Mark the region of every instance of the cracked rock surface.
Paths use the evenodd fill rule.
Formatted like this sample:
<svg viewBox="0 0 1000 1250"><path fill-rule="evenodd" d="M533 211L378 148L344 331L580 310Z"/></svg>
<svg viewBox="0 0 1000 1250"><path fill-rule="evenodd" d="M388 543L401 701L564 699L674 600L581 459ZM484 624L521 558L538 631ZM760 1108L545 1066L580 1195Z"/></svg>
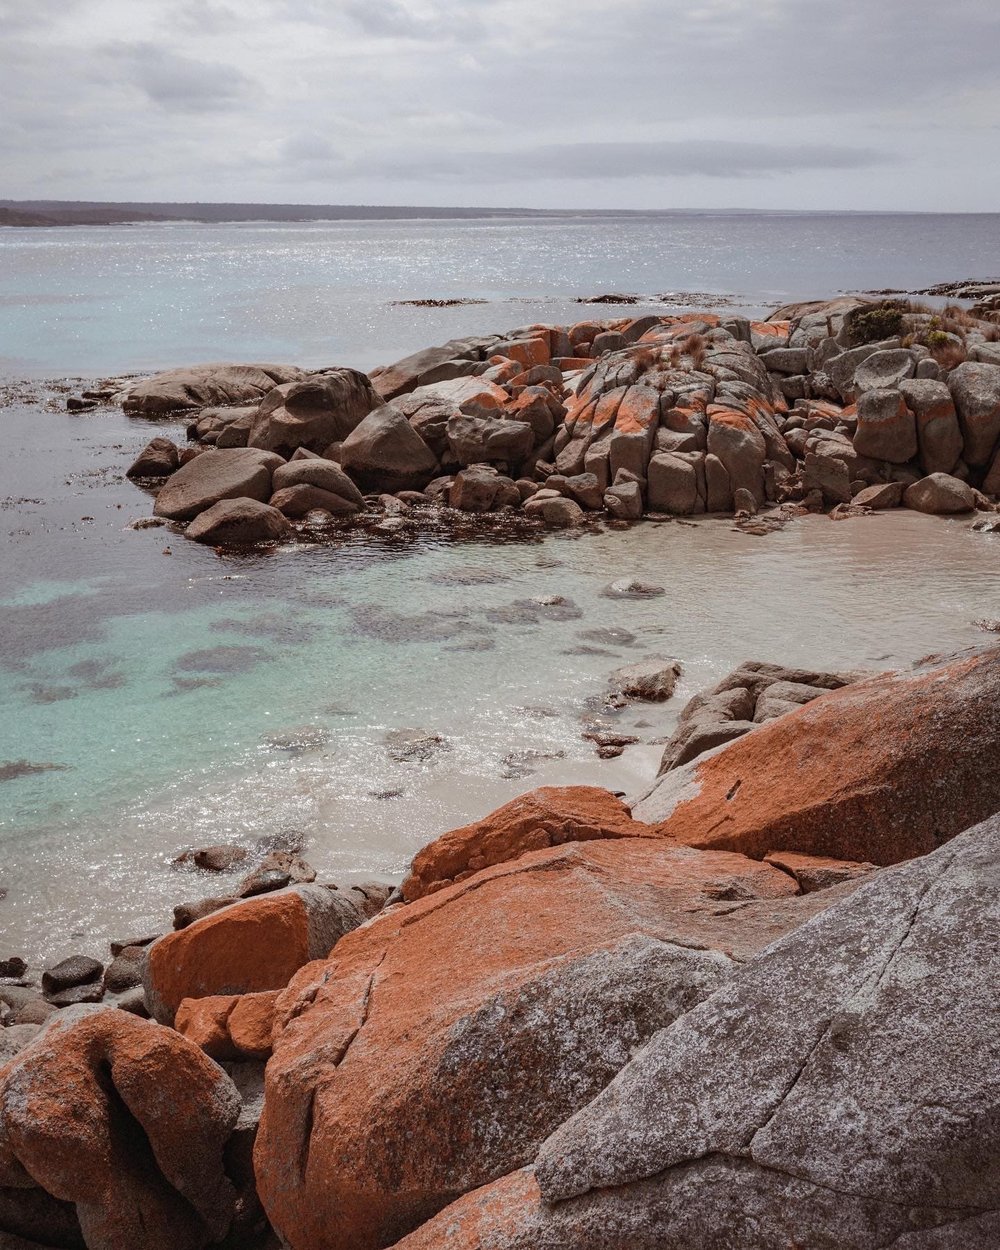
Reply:
<svg viewBox="0 0 1000 1250"><path fill-rule="evenodd" d="M329 959L303 968L278 1000L274 1055L268 1066L265 1108L255 1153L261 1198L279 1235L295 1250L363 1250L391 1245L466 1192L531 1162L544 1138L603 1089L651 1037L719 988L741 962L853 889L853 882L804 896L789 873L740 855L694 850L658 839L618 837L535 849L382 915L341 939Z"/></svg>
<svg viewBox="0 0 1000 1250"><path fill-rule="evenodd" d="M464 1198L399 1245L401 1249L559 1250L738 1250L807 1246L811 1250L983 1250L1000 1244L1000 1009L995 991L1000 967L1000 817L992 817L930 855L884 872L750 961L714 994L658 1034L593 1101L547 1138L531 1170L517 1172Z"/></svg>

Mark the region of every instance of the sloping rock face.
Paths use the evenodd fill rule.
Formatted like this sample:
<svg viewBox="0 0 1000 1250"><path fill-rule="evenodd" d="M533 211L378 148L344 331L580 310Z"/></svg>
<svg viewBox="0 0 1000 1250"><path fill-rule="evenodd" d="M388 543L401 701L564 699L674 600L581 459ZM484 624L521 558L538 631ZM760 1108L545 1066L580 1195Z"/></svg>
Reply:
<svg viewBox="0 0 1000 1250"><path fill-rule="evenodd" d="M886 865L926 853L1000 807L1000 772L995 746L1000 737L1000 648L992 644L940 662L918 665L911 672L886 674L825 694L715 753L667 773L633 809L634 818L656 826L660 834L696 846L735 850L757 857L773 850L794 850Z"/></svg>
<svg viewBox="0 0 1000 1250"><path fill-rule="evenodd" d="M218 910L177 932L167 934L150 945L142 974L147 1006L154 1018L171 1024L182 1000L221 995L237 995L282 988L306 962L326 956L343 934L358 926L366 917L353 893L319 885L306 883L247 899Z"/></svg>
<svg viewBox="0 0 1000 1250"><path fill-rule="evenodd" d="M288 456L300 446L321 454L334 443L343 441L372 410L383 406L383 401L374 390L367 376L353 369L340 368L272 389L262 401L249 431L248 445Z"/></svg>
<svg viewBox="0 0 1000 1250"><path fill-rule="evenodd" d="M636 1048L720 983L732 966L833 901L846 886L802 897L791 875L735 854L706 854L658 840L625 839L571 843L528 853L382 916L341 940L330 960L305 967L281 997L255 1163L262 1200L275 1228L294 1250L363 1250L390 1245L461 1194L530 1161L544 1137L602 1088Z"/></svg>
<svg viewBox="0 0 1000 1250"><path fill-rule="evenodd" d="M229 1077L194 1045L170 1030L118 1010L73 1008L63 1013L0 1072L0 1188L3 1225L46 1236L55 1211L60 1211L67 1240L53 1243L99 1250L198 1250L228 1233L237 1196L224 1171L224 1149L240 1114L241 1100ZM71 1218L57 1203L74 1205L76 1218ZM71 1240L75 1225L83 1240Z"/></svg>
<svg viewBox="0 0 1000 1250"><path fill-rule="evenodd" d="M284 462L276 454L252 449L235 448L203 452L182 466L167 479L156 497L153 514L175 521L189 521L222 499L246 498L266 503L271 495L272 471Z"/></svg>
<svg viewBox="0 0 1000 1250"><path fill-rule="evenodd" d="M655 1037L599 1096L546 1140L532 1170L519 1171L461 1200L399 1245L400 1250L536 1250L540 1247L580 1250L713 1250L722 1247L786 1250L791 1244L817 1250L990 1250L1000 1238L1000 1010L994 988L1000 968L996 938L1000 917L1000 819L992 818L929 856L884 873L738 970L720 990Z"/></svg>
<svg viewBox="0 0 1000 1250"><path fill-rule="evenodd" d="M164 415L172 412L214 406L244 404L260 399L278 385L295 381L305 376L302 370L291 366L267 364L237 364L216 363L186 367L161 373L132 387L122 402L126 413L149 415Z"/></svg>
<svg viewBox="0 0 1000 1250"><path fill-rule="evenodd" d="M408 393L421 386L475 372L477 364L485 359L491 345L501 340L499 334L475 338L453 340L441 346L424 349L390 365L372 371L371 378L376 391L384 399L389 400Z"/></svg>
<svg viewBox="0 0 1000 1250"><path fill-rule="evenodd" d="M408 903L463 879L484 868L511 860L527 852L574 841L642 836L647 830L634 820L623 802L604 788L575 786L567 787L542 787L520 796L483 818L441 836L417 852L401 891Z"/></svg>

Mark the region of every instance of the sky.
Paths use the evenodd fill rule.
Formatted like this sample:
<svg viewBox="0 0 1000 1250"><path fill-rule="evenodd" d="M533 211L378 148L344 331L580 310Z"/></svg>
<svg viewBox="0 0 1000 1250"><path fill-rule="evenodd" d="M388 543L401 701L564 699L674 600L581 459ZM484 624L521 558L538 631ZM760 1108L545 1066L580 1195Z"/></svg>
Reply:
<svg viewBox="0 0 1000 1250"><path fill-rule="evenodd" d="M493 206L580 209L720 208L993 211L1000 209L1000 3L990 0L34 0L0 0L0 198Z"/></svg>

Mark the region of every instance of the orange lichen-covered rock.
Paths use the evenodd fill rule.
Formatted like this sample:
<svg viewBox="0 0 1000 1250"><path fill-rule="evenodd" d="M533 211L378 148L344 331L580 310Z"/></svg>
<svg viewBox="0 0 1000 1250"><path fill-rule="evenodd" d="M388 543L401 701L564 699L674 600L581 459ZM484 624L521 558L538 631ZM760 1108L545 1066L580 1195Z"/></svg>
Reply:
<svg viewBox="0 0 1000 1250"><path fill-rule="evenodd" d="M763 465L767 457L767 448L764 436L751 416L746 413L719 405L709 405L707 411L708 421L707 446L709 452L721 461L727 472L732 493L741 488L750 491L759 506L764 502Z"/></svg>
<svg viewBox="0 0 1000 1250"><path fill-rule="evenodd" d="M525 369L549 363L551 356L548 332L539 332L529 337L514 339L494 345L491 350L493 354L509 358L515 361Z"/></svg>
<svg viewBox="0 0 1000 1250"><path fill-rule="evenodd" d="M85 1245L94 1250L197 1250L227 1234L237 1198L223 1168L223 1151L240 1114L241 1099L229 1077L193 1044L173 1031L120 1010L73 1008L58 1017L0 1073L0 1190L25 1191L26 1202L41 1191L61 1203L73 1203Z"/></svg>
<svg viewBox="0 0 1000 1250"><path fill-rule="evenodd" d="M633 809L635 818L656 825L661 833L693 846L735 850L759 858L770 851L789 850L885 865L926 853L1000 808L1000 648L992 644L945 660L935 658L907 672L887 673L831 692L737 740L718 753L667 773Z"/></svg>
<svg viewBox="0 0 1000 1250"><path fill-rule="evenodd" d="M626 805L608 790L587 786L542 787L520 796L479 820L442 835L417 853L401 889L408 903L489 866L512 860L527 852L572 841L641 836L648 830L633 820Z"/></svg>
<svg viewBox="0 0 1000 1250"><path fill-rule="evenodd" d="M927 856L879 873L863 886L744 965L714 994L650 1040L602 1092L544 1142L530 1170L517 1171L463 1197L400 1242L395 1250L793 1250L876 1250L992 1250L1000 1244L1000 1213L996 1198L999 1138L997 900L1000 895L1000 820L995 816Z"/></svg>
<svg viewBox="0 0 1000 1250"><path fill-rule="evenodd" d="M842 895L843 886L802 897L789 874L738 855L700 852L659 839L629 838L580 842L533 851L403 907L394 908L342 940L329 960L304 967L279 999L274 1054L267 1067L265 1106L254 1157L260 1195L273 1226L290 1247L358 1250L389 1246L462 1194L530 1161L548 1133L603 1088L636 1049L729 976L733 959L744 960Z"/></svg>
<svg viewBox="0 0 1000 1250"><path fill-rule="evenodd" d="M218 1060L267 1059L272 1052L272 1032L276 1000L279 990L248 994L184 999L177 1010L174 1025L177 1031L200 1047L205 1053Z"/></svg>
<svg viewBox="0 0 1000 1250"><path fill-rule="evenodd" d="M282 988L305 962L327 955L339 938L366 918L352 894L312 883L297 886L244 900L215 912L180 931L166 935L150 946L143 975L147 1006L156 1019L171 1024L181 1001L220 995L237 995Z"/></svg>

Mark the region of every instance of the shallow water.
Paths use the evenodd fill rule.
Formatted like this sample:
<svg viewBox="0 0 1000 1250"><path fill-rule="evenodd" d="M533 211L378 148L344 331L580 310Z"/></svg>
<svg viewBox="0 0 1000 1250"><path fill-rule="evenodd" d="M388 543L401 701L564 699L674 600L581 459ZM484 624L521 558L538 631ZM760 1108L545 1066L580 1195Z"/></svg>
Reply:
<svg viewBox="0 0 1000 1250"><path fill-rule="evenodd" d="M885 667L984 639L973 620L1000 615L1000 591L995 574L1000 538L971 533L968 519L939 520L904 511L841 523L810 516L765 539L742 535L725 519L499 542L485 535L460 542L441 534L355 536L335 545L284 548L271 555L223 558L164 529L129 530L129 520L150 514L150 500L121 474L156 428L107 411L76 416L19 408L0 414L5 455L0 462L0 762L26 760L60 767L0 783L1 929L4 949L50 958L81 948L101 953L110 936L165 923L174 902L219 891L227 879L179 874L169 863L178 850L296 828L307 835L307 857L320 871L351 880L399 875L422 843L538 783L579 779L633 792L654 772L659 747L630 747L620 760L601 764L581 736L581 720L616 666L647 654L677 657L685 670L676 697L663 707L637 706L615 723L647 740L667 733L685 699L747 657L814 666ZM449 746L428 762L393 763L382 738L400 726L441 733ZM650 600L612 600L601 592L625 574L660 584L667 593ZM326 735L325 743L297 753L268 746L265 739L305 725ZM555 756L527 776L505 776L505 756L527 750ZM579 609L538 609L533 620L517 602L556 593ZM608 628L627 630L634 642L609 644L580 634Z"/></svg>
<svg viewBox="0 0 1000 1250"><path fill-rule="evenodd" d="M0 229L0 373L17 377L110 374L219 359L270 360L314 366L341 364L366 369L453 336L496 331L537 321L572 322L602 310L582 307L573 300L601 293L709 293L709 298L680 297L685 306L712 306L712 296L731 296L743 309L760 310L794 299L826 298L841 290L924 287L940 282L989 277L1000 227L999 215L766 213L718 213L496 220L200 225L169 224L43 229ZM404 307L397 300L472 297L483 304L442 309Z"/></svg>

